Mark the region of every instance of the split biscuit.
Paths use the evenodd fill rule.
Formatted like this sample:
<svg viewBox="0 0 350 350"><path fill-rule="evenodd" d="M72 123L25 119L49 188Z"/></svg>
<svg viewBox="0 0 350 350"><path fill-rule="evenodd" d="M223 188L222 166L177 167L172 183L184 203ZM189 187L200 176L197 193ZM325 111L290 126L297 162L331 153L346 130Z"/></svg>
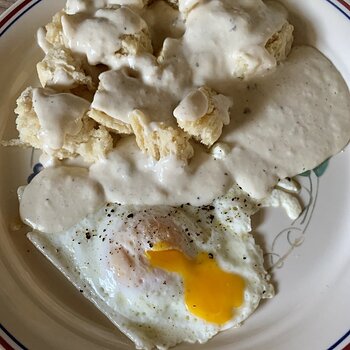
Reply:
<svg viewBox="0 0 350 350"><path fill-rule="evenodd" d="M178 159L186 162L193 156L194 152L193 148L189 141L190 137L180 129L170 126L168 126L161 122L159 123L151 123L148 117L139 110L136 110L129 114L132 128L136 137L136 141L140 149L145 153L157 160L170 156L174 156Z"/></svg>

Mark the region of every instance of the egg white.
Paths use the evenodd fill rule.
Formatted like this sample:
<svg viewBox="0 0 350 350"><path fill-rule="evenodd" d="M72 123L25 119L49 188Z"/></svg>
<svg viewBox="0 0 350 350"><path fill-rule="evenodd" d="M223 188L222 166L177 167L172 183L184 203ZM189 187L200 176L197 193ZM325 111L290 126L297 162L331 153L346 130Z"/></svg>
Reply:
<svg viewBox="0 0 350 350"><path fill-rule="evenodd" d="M227 195L214 201L212 205L197 207L185 205L178 208L165 206L154 207L126 206L115 204L108 204L98 212L87 217L69 230L57 234L43 233L35 231L28 234L29 238L40 251L91 301L125 334L133 341L138 349L166 349L184 341L191 343L203 343L222 330L238 326L256 309L261 299L272 297L274 292L267 273L264 268L262 250L256 245L250 230L250 216L258 210L261 204L252 199L238 187L234 187ZM179 274L151 268L145 257L145 251L150 250L159 241L173 241L173 247L182 251L189 257L194 257L201 252L211 253L224 271L235 273L243 277L245 281L244 300L242 306L236 309L231 320L223 325L213 324L195 316L187 310L184 300L183 282Z"/></svg>

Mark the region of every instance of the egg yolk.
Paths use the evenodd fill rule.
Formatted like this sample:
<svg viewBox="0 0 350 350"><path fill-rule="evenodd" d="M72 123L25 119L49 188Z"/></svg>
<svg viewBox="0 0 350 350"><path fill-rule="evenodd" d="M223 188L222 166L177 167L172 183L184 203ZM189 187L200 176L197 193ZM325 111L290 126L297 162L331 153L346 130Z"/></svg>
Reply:
<svg viewBox="0 0 350 350"><path fill-rule="evenodd" d="M209 322L217 324L223 324L232 319L234 312L234 308L240 307L243 304L245 283L241 276L223 271L218 265L212 254L204 253L199 253L195 259L190 259L180 251L175 249L166 249L164 250L150 250L146 252L146 256L149 260L152 267L160 268L169 272L175 272L181 275L184 285L184 293L186 306L191 313Z"/></svg>

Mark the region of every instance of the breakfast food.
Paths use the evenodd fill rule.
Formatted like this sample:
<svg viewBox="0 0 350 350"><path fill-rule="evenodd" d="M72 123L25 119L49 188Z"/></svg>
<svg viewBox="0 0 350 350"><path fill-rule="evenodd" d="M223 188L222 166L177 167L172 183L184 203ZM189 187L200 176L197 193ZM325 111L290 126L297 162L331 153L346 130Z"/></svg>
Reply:
<svg viewBox="0 0 350 350"><path fill-rule="evenodd" d="M151 123L145 114L138 110L136 110L130 113L130 122L135 135L137 144L142 151L157 160L170 156L174 156L178 159L185 161L185 162L193 156L193 148L189 141L190 136L175 128L158 123L157 127L152 127Z"/></svg>
<svg viewBox="0 0 350 350"><path fill-rule="evenodd" d="M46 39L49 44L55 45L64 46L64 44L62 34L62 24L61 19L65 12L62 10L57 13L52 17L52 21L46 25Z"/></svg>
<svg viewBox="0 0 350 350"><path fill-rule="evenodd" d="M86 86L90 91L94 89L92 78L88 75L87 75L82 66L82 62L73 56L70 51L63 46L53 46L48 49L43 60L37 64L37 69L39 80L43 88L49 87L48 88L52 87L56 89L69 90L73 89L79 86Z"/></svg>
<svg viewBox="0 0 350 350"><path fill-rule="evenodd" d="M98 9L96 12L82 15L80 13L74 14L64 14L61 19L62 31L61 36L66 46L75 52L85 55L90 65L95 65L99 63L108 64L112 64L114 60L120 56L135 55L145 52L152 52L152 48L147 26L141 17L129 8L125 6L120 6L116 5L115 7ZM94 47L93 51L90 47Z"/></svg>
<svg viewBox="0 0 350 350"><path fill-rule="evenodd" d="M237 326L255 310L261 298L270 298L273 294L273 288L264 269L262 253L250 234L234 235L229 231L221 229L211 231L203 230L185 210L168 207L137 207L111 204L102 208L98 213L86 217L82 222L68 230L59 234L29 233L29 239L62 270L82 293L96 304L114 324L133 340L138 349L166 349L183 341L203 343L222 330ZM200 209L208 217L216 213Z"/></svg>
<svg viewBox="0 0 350 350"><path fill-rule="evenodd" d="M277 62L281 62L285 60L290 52L292 46L293 40L293 32L294 28L290 23L285 23L280 30L272 35L269 39L265 45L266 50L275 58Z"/></svg>
<svg viewBox="0 0 350 350"><path fill-rule="evenodd" d="M282 206L293 221L300 215L302 208L296 196L297 186L289 178L313 168L346 146L350 136L349 92L345 82L332 64L315 49L305 46L292 48L293 28L283 7L273 2L238 0L167 1L68 0L67 4L37 36L46 57L37 65L42 88L28 87L19 98L16 110L19 139L10 142L41 149L44 168L27 186L19 190L21 219L34 230L27 236L56 267L124 333L141 349L165 349L184 341L203 343L222 330L239 326L257 307L261 299L272 297L274 293L268 273L264 268L262 251L255 242L250 217L263 207Z"/></svg>
<svg viewBox="0 0 350 350"><path fill-rule="evenodd" d="M21 212L32 226L34 222L39 230L27 235L34 245L54 263L85 296L89 299L141 349L167 348L183 341L203 343L222 330L239 326L257 307L261 299L273 297L274 291L263 265L262 250L255 244L253 236L249 233L251 229L250 216L259 210L261 203L252 199L236 185L226 195L215 200L212 204L199 207L185 205L176 208L168 206L133 206L108 203L95 213L92 207L94 202L98 207L100 189L93 183L81 190L75 191L75 201L69 209L74 212L76 225L69 224L64 228L57 214L61 209L59 202L65 198L65 193L56 189L54 194L50 193L52 185L47 183L54 174L53 181L58 184L66 182L64 170L48 168L41 172L21 196ZM86 174L78 168L70 168L70 176L76 180L71 182L71 186L76 186ZM36 203L44 203L47 197L56 198L49 210L50 214L43 215L44 208ZM289 204L298 201L291 194L284 194L290 200L283 203L290 213L296 208ZM300 215L301 209L299 205L296 214ZM74 189L66 186L67 192Z"/></svg>
<svg viewBox="0 0 350 350"><path fill-rule="evenodd" d="M186 132L193 137L209 147L213 145L218 140L221 135L223 126L229 124L230 121L229 110L233 102L228 98L206 87L202 87L190 93L186 96L174 110L173 113L180 127Z"/></svg>
<svg viewBox="0 0 350 350"><path fill-rule="evenodd" d="M88 116L94 120L101 125L105 126L105 127L113 133L119 135L127 134L131 134L133 133L132 128L130 123L126 123L120 120L114 118L110 116L102 111L92 108L88 111Z"/></svg>
<svg viewBox="0 0 350 350"><path fill-rule="evenodd" d="M86 117L85 113L87 112L89 104L86 100L72 94L66 93L58 93L52 90L28 87L21 95L18 99L16 111L18 115L16 122L20 137L19 144L45 149L45 152L58 159L69 158L79 155L89 162L104 158L113 146L113 142L112 138L106 129L102 126L97 127L94 121ZM47 114L48 109L55 108L55 113L50 113L51 119ZM62 102L66 105L66 109L61 109Z"/></svg>

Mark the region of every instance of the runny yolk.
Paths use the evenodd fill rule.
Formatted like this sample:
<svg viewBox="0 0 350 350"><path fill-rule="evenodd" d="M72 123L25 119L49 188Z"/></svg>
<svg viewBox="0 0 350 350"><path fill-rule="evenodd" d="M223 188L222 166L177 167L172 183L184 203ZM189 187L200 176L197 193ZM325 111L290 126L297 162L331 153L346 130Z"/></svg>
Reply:
<svg viewBox="0 0 350 350"><path fill-rule="evenodd" d="M184 284L184 293L186 306L191 313L209 322L217 324L223 324L230 320L234 313L234 308L240 307L243 303L245 282L241 276L223 271L219 266L211 254L205 253L199 253L195 259L190 259L177 249L168 249L164 250L150 250L145 253L152 267L160 268L169 272L174 272L178 273L182 276Z"/></svg>

